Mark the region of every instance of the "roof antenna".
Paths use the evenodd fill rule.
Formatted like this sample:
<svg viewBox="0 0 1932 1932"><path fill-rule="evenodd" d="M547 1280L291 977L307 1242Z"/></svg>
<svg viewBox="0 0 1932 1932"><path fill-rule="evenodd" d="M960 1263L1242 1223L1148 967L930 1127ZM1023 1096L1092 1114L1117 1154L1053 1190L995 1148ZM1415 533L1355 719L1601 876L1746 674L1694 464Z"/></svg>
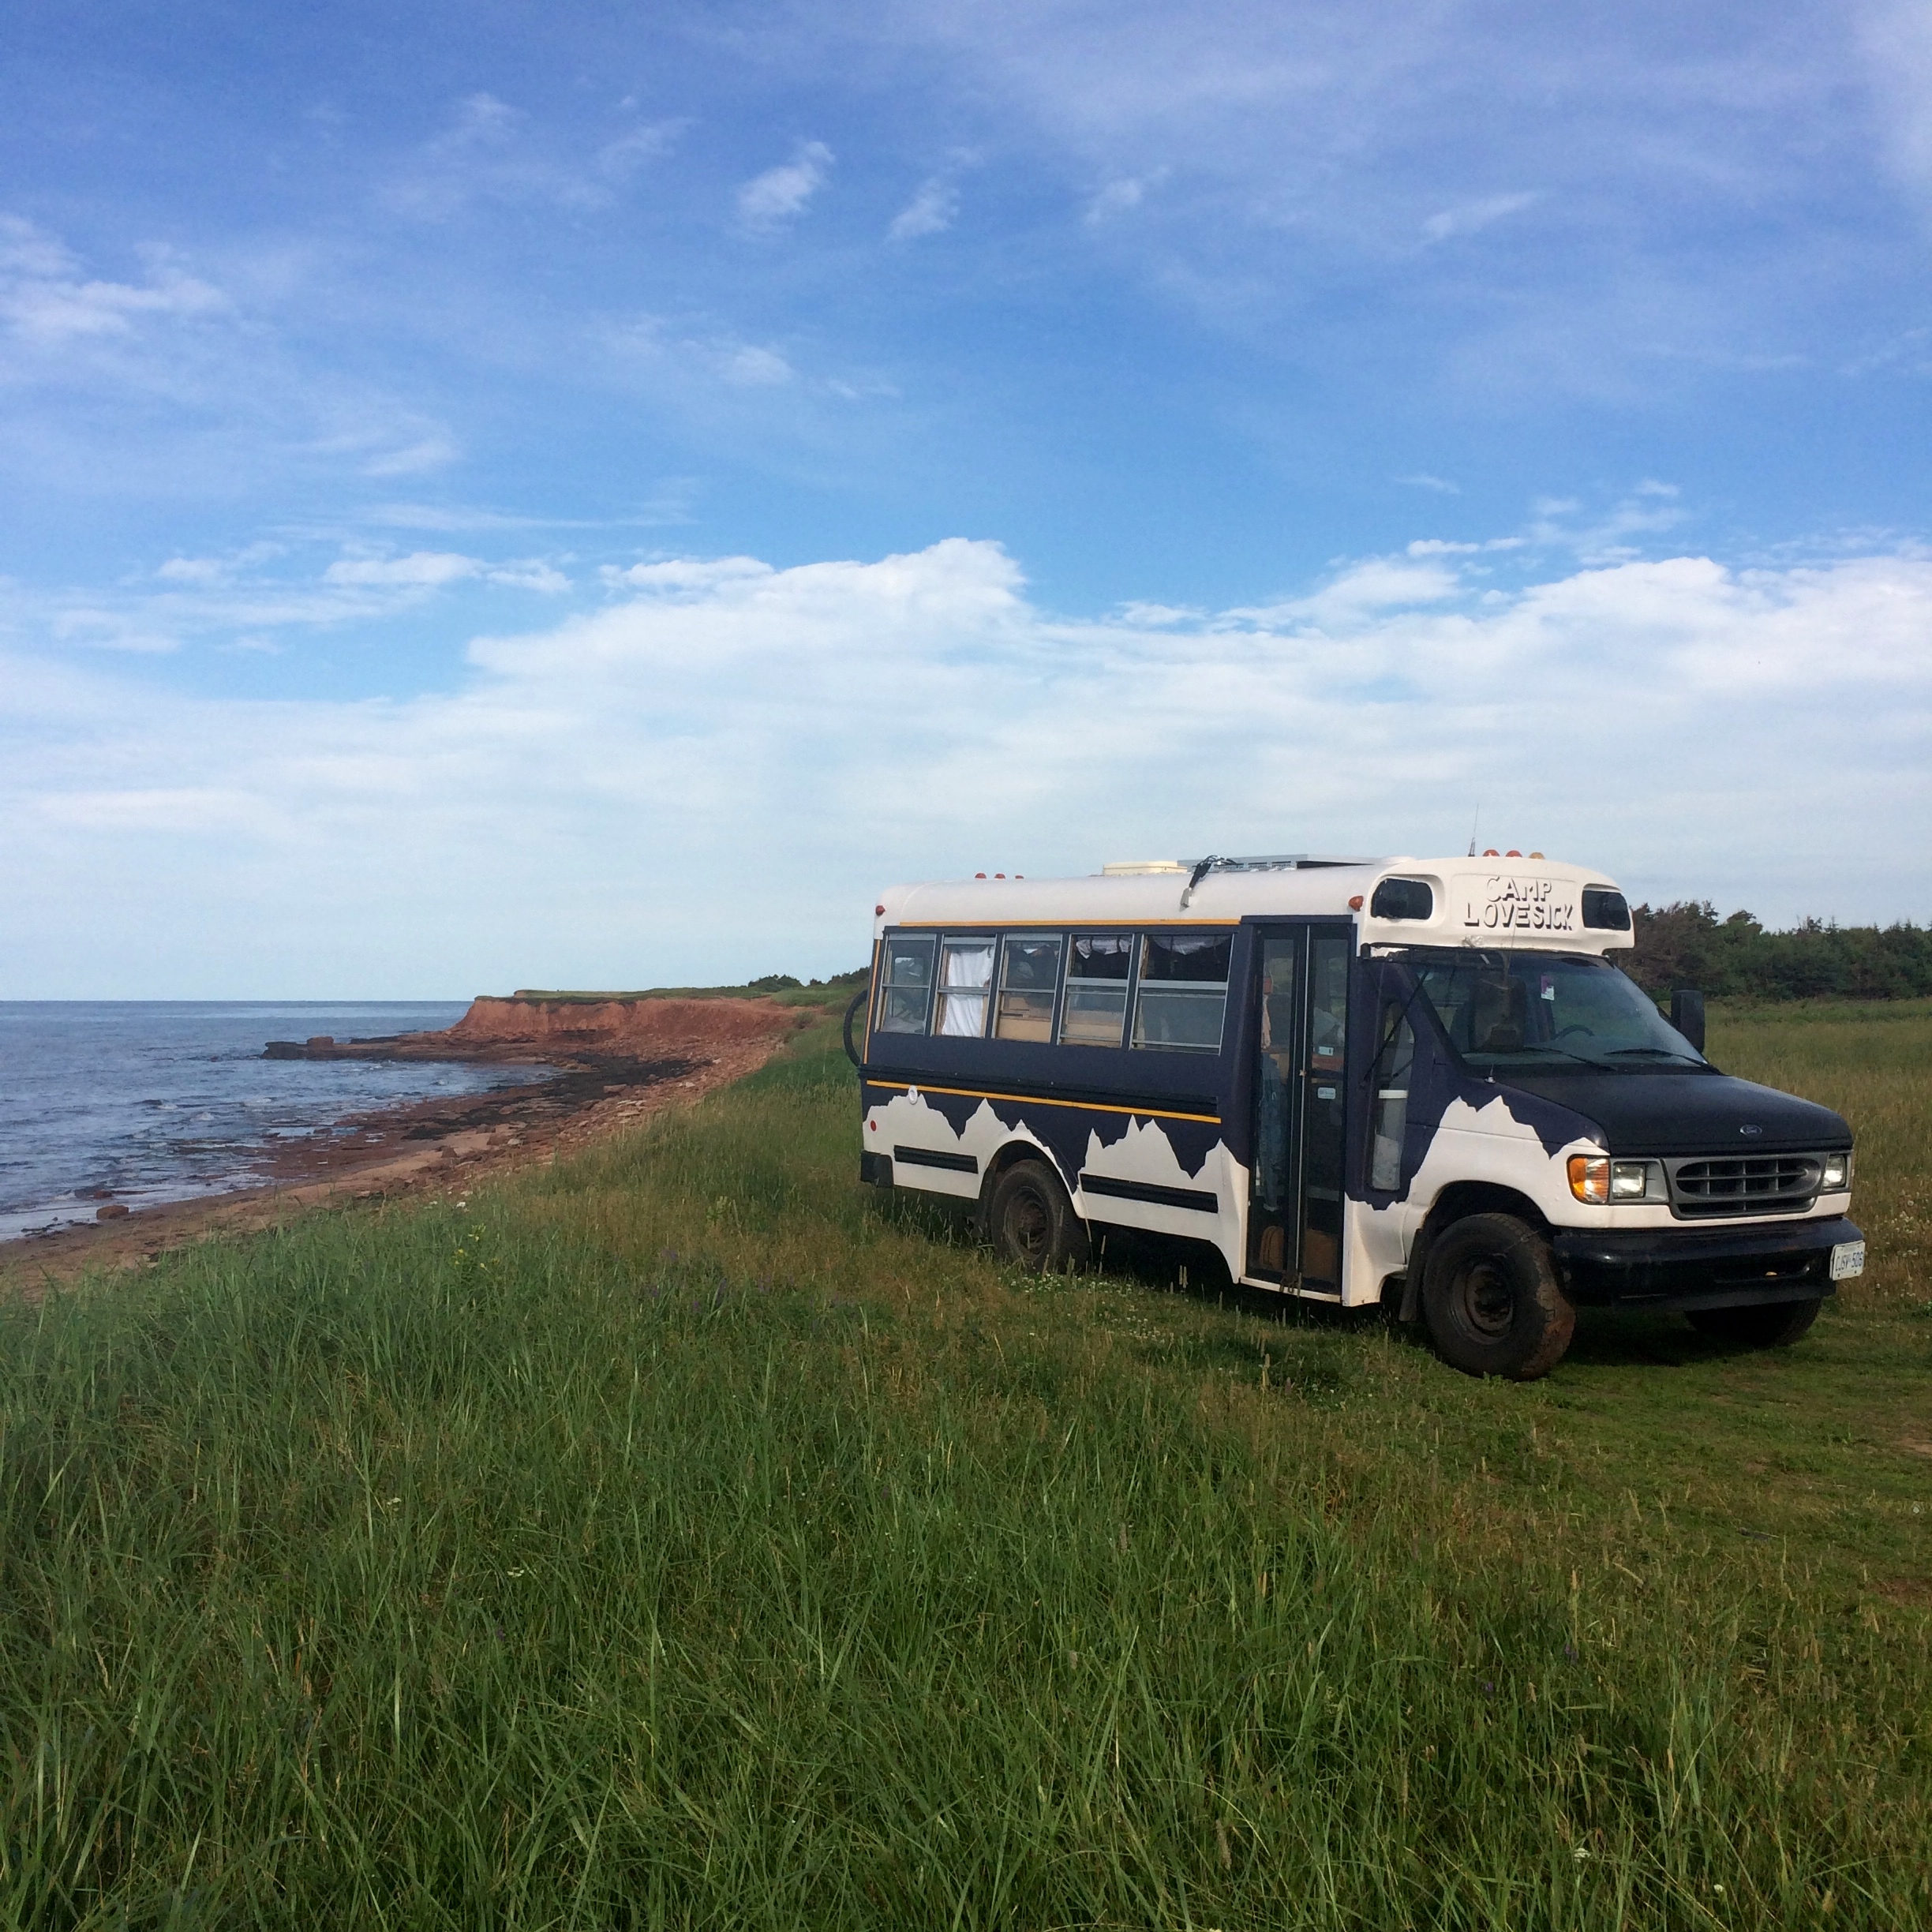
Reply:
<svg viewBox="0 0 1932 1932"><path fill-rule="evenodd" d="M1480 820L1480 798L1477 799L1472 822L1472 829L1467 856L1472 858L1477 855L1477 834Z"/></svg>

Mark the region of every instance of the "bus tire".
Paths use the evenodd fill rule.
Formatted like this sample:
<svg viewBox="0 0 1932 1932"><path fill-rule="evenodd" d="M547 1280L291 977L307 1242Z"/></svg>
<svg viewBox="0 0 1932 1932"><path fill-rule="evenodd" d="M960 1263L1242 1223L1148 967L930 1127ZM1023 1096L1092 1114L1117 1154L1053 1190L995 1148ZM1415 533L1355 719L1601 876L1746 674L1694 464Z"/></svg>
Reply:
<svg viewBox="0 0 1932 1932"><path fill-rule="evenodd" d="M1447 1364L1470 1375L1528 1381L1543 1376L1563 1357L1574 1333L1574 1309L1559 1286L1550 1245L1535 1230L1515 1215L1485 1212L1467 1217L1443 1230L1432 1243L1423 1286L1424 1314L1436 1350Z"/></svg>
<svg viewBox="0 0 1932 1932"><path fill-rule="evenodd" d="M1822 1305L1822 1297L1785 1302L1686 1311L1687 1321L1698 1333L1714 1341L1754 1348L1786 1347L1799 1339L1811 1328Z"/></svg>
<svg viewBox="0 0 1932 1932"><path fill-rule="evenodd" d="M1042 1161L1025 1159L1005 1169L995 1180L987 1205L987 1228L995 1252L1002 1260L1033 1273L1059 1272L1084 1267L1090 1256L1090 1243L1085 1225L1075 1213L1067 1193L1052 1170Z"/></svg>

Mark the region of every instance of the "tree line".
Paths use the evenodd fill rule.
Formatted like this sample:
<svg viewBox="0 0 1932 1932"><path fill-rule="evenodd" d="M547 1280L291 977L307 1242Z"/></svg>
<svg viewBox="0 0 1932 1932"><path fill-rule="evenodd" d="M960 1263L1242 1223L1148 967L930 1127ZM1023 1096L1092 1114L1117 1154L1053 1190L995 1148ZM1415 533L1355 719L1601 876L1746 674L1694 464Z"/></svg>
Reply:
<svg viewBox="0 0 1932 1932"><path fill-rule="evenodd" d="M1720 919L1707 900L1632 908L1634 953L1617 956L1617 963L1649 992L1664 997L1675 987L1695 987L1709 995L1781 1000L1828 996L1876 1000L1932 995L1932 930L1904 922L1887 927L1849 927L1810 919L1789 930L1767 930L1745 910Z"/></svg>

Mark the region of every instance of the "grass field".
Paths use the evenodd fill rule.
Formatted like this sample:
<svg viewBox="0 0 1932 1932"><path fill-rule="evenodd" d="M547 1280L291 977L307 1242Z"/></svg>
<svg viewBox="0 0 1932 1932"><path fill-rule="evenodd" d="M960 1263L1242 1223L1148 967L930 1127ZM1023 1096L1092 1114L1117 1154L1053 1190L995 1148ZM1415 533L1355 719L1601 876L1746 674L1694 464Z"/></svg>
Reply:
<svg viewBox="0 0 1932 1932"><path fill-rule="evenodd" d="M281 1234L176 1255L143 1275L0 1309L0 1915L17 1926L1538 1927L1889 1926L1932 1923L1932 1013L1925 1005L1716 1014L1713 1057L1842 1108L1861 1133L1855 1205L1874 1264L1790 1353L1727 1354L1669 1319L1591 1320L1556 1375L1529 1387L1466 1380L1377 1318L1236 1310L1162 1267L1040 1283L1004 1272L941 1217L856 1187L852 1076L826 1028L753 1080L633 1139L467 1200L308 1218Z"/></svg>

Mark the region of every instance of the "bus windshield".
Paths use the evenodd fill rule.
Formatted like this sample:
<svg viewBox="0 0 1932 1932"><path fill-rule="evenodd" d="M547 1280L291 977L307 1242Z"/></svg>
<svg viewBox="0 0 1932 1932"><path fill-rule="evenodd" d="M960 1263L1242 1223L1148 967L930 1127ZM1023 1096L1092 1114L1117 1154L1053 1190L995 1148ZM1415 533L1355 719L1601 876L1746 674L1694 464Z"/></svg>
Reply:
<svg viewBox="0 0 1932 1932"><path fill-rule="evenodd" d="M1599 1069L1642 1072L1702 1070L1709 1064L1664 1019L1648 995L1616 968L1594 957L1529 952L1417 949L1405 954L1423 994L1461 1059L1477 1071L1582 1065Z"/></svg>

